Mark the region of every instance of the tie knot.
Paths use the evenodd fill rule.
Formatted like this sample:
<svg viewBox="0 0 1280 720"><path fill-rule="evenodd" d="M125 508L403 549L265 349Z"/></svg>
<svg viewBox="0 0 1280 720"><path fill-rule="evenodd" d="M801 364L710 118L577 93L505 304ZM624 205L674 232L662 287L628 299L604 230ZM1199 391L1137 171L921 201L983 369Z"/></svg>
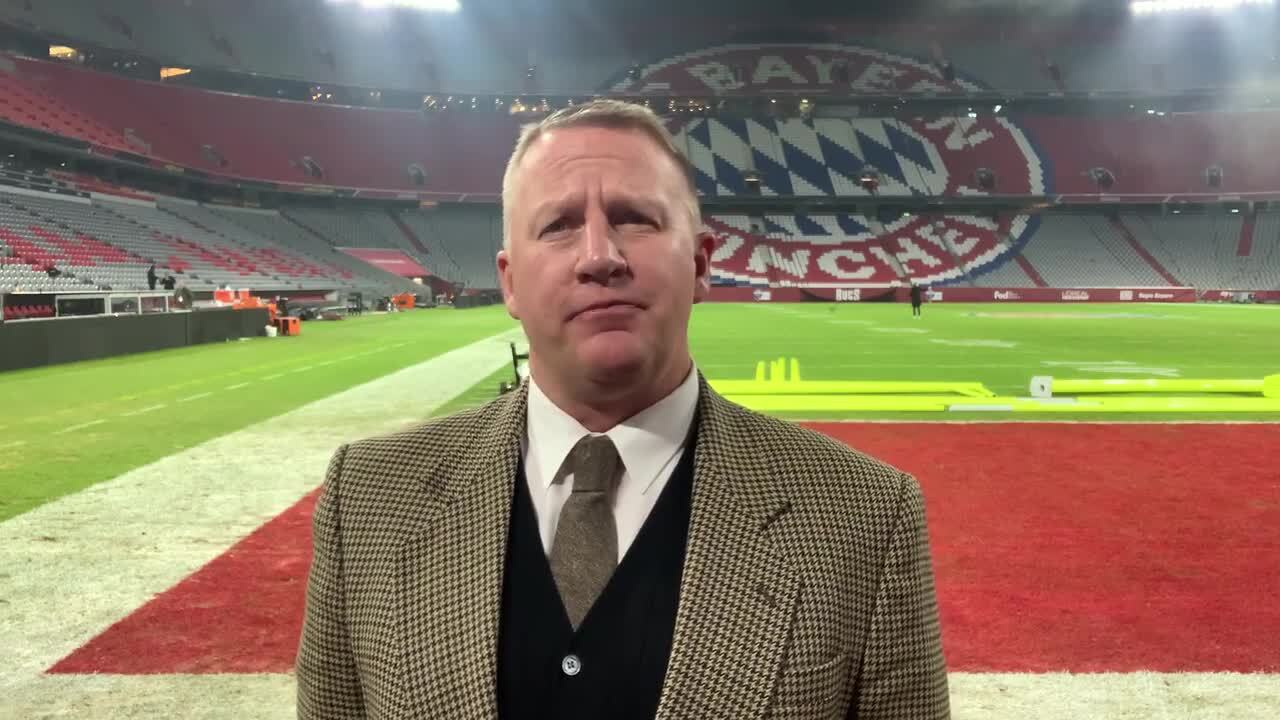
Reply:
<svg viewBox="0 0 1280 720"><path fill-rule="evenodd" d="M607 435L588 435L579 440L570 454L570 466L574 476L573 493L586 492L608 492L612 490L621 461L615 445Z"/></svg>

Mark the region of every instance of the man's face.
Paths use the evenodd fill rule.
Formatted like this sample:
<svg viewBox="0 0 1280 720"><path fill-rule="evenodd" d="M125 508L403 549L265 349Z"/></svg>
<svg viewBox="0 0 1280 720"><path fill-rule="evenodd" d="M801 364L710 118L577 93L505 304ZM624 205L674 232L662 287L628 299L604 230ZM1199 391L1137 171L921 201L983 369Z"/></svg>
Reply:
<svg viewBox="0 0 1280 720"><path fill-rule="evenodd" d="M677 165L661 151L655 141L640 131L589 127L557 129L540 136L522 159L512 198L508 198L509 246L498 255L497 262L507 308L525 327L534 368L547 367L567 380L575 376L600 382L641 377L655 378L688 360L687 327L692 304L702 301L709 292L709 263L714 240L692 224L685 179Z"/></svg>

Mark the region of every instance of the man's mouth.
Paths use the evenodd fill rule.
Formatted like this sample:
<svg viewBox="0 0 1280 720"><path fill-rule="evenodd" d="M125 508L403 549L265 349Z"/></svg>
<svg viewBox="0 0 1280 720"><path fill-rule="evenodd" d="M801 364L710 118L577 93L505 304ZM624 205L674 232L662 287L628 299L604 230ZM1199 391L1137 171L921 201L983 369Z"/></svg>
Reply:
<svg viewBox="0 0 1280 720"><path fill-rule="evenodd" d="M605 316L631 312L642 308L637 304L619 300L612 300L593 303L576 311L571 315L570 319Z"/></svg>

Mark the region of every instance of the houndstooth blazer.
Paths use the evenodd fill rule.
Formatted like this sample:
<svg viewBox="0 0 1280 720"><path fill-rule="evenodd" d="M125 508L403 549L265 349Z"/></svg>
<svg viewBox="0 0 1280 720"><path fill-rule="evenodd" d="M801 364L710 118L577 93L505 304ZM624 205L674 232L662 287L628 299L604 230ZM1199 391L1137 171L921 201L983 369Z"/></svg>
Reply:
<svg viewBox="0 0 1280 720"><path fill-rule="evenodd" d="M941 645L922 495L916 480L820 434L746 410L718 396L701 377L691 519L672 649L658 710L658 718L931 720L949 717L948 686ZM495 718L498 628L510 508L526 415L527 385L483 406L396 434L344 445L333 457L314 516L314 557L308 581L305 621L296 664L298 717L307 720Z"/></svg>

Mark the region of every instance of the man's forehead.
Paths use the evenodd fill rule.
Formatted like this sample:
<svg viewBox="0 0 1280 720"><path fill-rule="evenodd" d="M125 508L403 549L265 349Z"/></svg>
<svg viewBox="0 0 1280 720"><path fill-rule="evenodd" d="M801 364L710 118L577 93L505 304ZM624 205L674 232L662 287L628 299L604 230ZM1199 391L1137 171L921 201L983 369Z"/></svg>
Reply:
<svg viewBox="0 0 1280 720"><path fill-rule="evenodd" d="M637 165L636 169L652 169L667 158L654 140L639 130L627 128L581 127L556 128L543 133L529 147L522 164L525 169L549 169L579 161L602 160L621 161Z"/></svg>
<svg viewBox="0 0 1280 720"><path fill-rule="evenodd" d="M580 172L591 174L600 167L613 171L606 177L604 190L644 195L663 194L663 162L669 162L660 149L642 135L635 141L614 136L580 133L573 137L540 137L524 158L519 171L518 194L541 198L581 193L585 188L565 187L560 181L567 181ZM554 131L558 134L577 133L579 127ZM609 132L620 133L628 132L605 129Z"/></svg>

